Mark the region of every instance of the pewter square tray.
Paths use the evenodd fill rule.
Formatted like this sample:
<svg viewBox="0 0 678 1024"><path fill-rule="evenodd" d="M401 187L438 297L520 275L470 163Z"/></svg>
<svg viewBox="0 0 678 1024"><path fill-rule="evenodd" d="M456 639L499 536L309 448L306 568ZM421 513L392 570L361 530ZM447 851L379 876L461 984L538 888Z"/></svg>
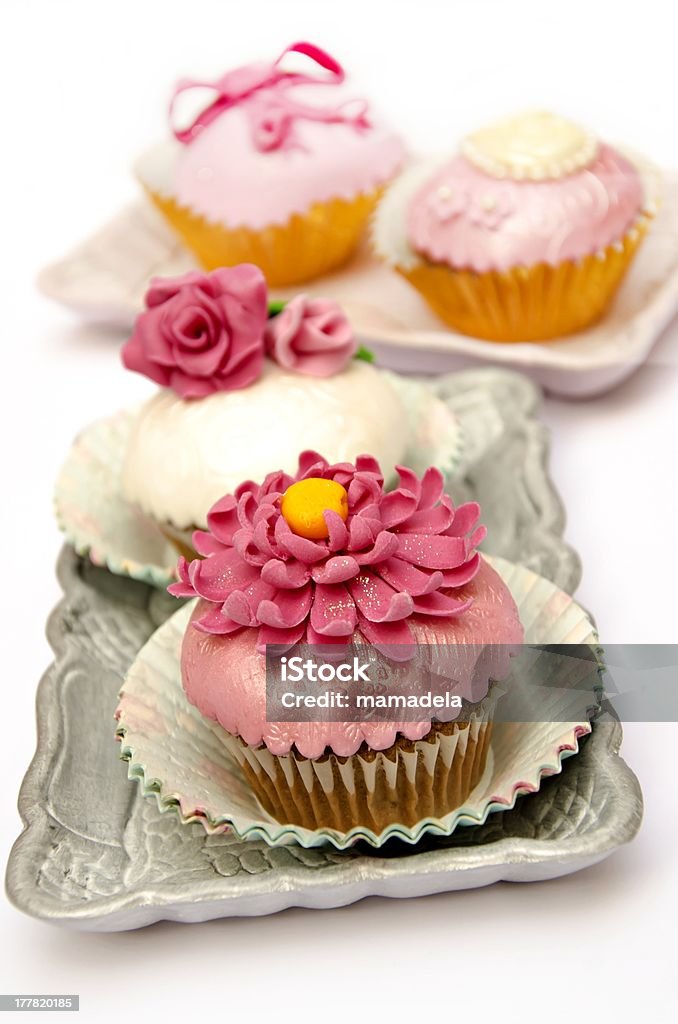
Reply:
<svg viewBox="0 0 678 1024"><path fill-rule="evenodd" d="M24 830L13 848L7 871L7 893L18 908L45 921L83 929L105 931L131 929L165 919L193 922L219 917L268 914L292 906L323 908L345 905L370 895L402 897L481 886L500 880L527 881L556 877L595 863L632 838L641 823L642 799L636 778L618 755L622 726L610 719L600 720L559 774L543 781L539 793L519 798L513 810L492 814L485 824L459 828L447 839L427 838L412 848L396 842L373 853L359 845L341 853L333 848L269 847L262 841L238 841L231 835L208 836L199 824L184 826L172 812L164 814L129 781L115 745L113 716L123 676L143 643L177 605L166 593L94 566L66 546L59 559L58 574L65 596L48 621L48 635L56 657L40 684L37 701L38 746L18 799ZM490 551L527 565L572 593L580 578L579 560L562 540L563 510L547 473L548 443L544 429L534 419L539 395L526 379L498 369L460 373L441 382L462 419L465 400L477 411L479 389L489 396L485 435L468 437L464 473L451 487L455 501L474 496L481 502L492 540Z"/></svg>

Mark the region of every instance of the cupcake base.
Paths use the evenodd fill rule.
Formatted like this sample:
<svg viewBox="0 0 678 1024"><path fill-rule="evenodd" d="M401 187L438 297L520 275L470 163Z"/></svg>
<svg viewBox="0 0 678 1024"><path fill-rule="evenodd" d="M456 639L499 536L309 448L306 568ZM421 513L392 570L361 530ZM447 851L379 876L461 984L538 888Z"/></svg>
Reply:
<svg viewBox="0 0 678 1024"><path fill-rule="evenodd" d="M602 252L554 266L543 263L502 272L475 273L421 260L412 267L397 266L397 271L416 288L439 317L458 332L482 339L503 342L545 341L576 332L600 319L610 304L647 230L648 218L642 218L622 239Z"/></svg>
<svg viewBox="0 0 678 1024"><path fill-rule="evenodd" d="M280 823L297 825L310 829L329 828L345 832L359 824L377 833L395 823L410 827L427 818L440 818L463 804L481 779L485 770L493 725L486 709L482 715L475 713L466 721L434 724L426 738L413 742L400 737L386 751L374 751L364 747L351 757L340 757L332 753L310 760L293 751L285 756L273 756L265 747L253 748L233 736L229 745L239 762L244 775L263 808Z"/></svg>
<svg viewBox="0 0 678 1024"><path fill-rule="evenodd" d="M314 204L303 214L295 214L285 223L256 230L245 227L231 229L209 221L172 200L146 189L150 198L206 270L243 263L254 263L262 269L270 287L294 285L323 275L345 263L358 245L368 219L381 195L382 189L378 188L367 194L361 194L351 200L337 199Z"/></svg>

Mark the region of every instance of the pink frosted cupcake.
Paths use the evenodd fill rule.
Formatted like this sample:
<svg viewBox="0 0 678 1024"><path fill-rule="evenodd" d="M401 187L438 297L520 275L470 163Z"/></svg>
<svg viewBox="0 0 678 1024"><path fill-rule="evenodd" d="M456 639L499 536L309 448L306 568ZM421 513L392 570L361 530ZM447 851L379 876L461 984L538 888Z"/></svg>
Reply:
<svg viewBox="0 0 678 1024"><path fill-rule="evenodd" d="M643 237L655 206L646 180L633 161L564 118L541 111L507 119L465 138L457 155L441 164L412 172L395 185L382 202L375 221L374 239L378 253L419 290L434 311L450 326L463 333L495 341L545 340L577 331L598 319L607 309Z"/></svg>
<svg viewBox="0 0 678 1024"><path fill-rule="evenodd" d="M311 43L294 43L274 62L248 65L228 72L215 82L180 81L169 112L173 138L147 152L137 163L136 172L149 196L206 270L246 262L260 266L271 286L288 285L310 280L344 263L354 250L383 187L399 170L405 156L400 138L376 125L365 102L344 91L344 69L328 54ZM177 101L187 90L209 90L213 97L189 125L177 126ZM308 69L302 72L287 69L291 53L308 58Z"/></svg>
<svg viewBox="0 0 678 1024"><path fill-rule="evenodd" d="M301 455L297 474L270 473L261 484L245 483L216 504L208 516L208 531L196 533L194 543L204 558L179 564L180 582L169 589L177 596L199 598L183 642L181 660L183 684L189 700L208 718L217 721L263 807L281 823L346 830L361 824L378 832L395 822L410 826L428 817L440 817L462 804L483 775L491 734L491 683L508 675L510 656L524 637L517 608L505 584L476 550L485 534L474 502L454 508L436 468L421 477L401 467L399 488L385 493L381 468L371 456L333 466L313 452ZM362 644L377 650L384 659L387 690L409 679L410 686L445 664L465 706L431 712L415 721L267 721L266 646L285 651L299 644L332 645L335 661Z"/></svg>

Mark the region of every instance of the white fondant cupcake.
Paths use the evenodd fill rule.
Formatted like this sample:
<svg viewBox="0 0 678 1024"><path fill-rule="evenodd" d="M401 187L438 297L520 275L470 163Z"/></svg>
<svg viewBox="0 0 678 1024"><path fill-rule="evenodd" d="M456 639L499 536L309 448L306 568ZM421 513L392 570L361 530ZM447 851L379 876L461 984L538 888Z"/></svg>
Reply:
<svg viewBox="0 0 678 1024"><path fill-rule="evenodd" d="M162 390L142 406L135 419L123 467L123 495L157 520L174 539L186 545L193 529L205 526L207 513L216 500L244 479L260 478L272 463L292 473L301 451L310 447L324 451L333 462L349 462L368 451L376 456L390 477L405 458L412 440L412 416L401 387L393 377L368 363L369 354L358 347L351 328L340 308L333 301L297 296L284 306L268 306L266 284L260 269L248 264L207 273L193 272L179 278L153 281L146 296L146 309L137 319L134 333L122 351L126 367L145 374L162 386ZM433 396L425 414L440 414L441 427L456 435L456 421Z"/></svg>

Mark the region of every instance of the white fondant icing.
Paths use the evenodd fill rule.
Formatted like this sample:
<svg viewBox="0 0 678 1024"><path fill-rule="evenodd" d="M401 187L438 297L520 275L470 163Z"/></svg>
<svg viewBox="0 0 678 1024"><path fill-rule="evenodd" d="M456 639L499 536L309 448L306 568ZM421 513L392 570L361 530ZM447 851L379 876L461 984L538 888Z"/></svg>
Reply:
<svg viewBox="0 0 678 1024"><path fill-rule="evenodd" d="M353 461L360 453L376 456L388 477L404 456L411 432L406 405L388 374L355 359L345 371L331 378L319 379L286 372L268 360L262 378L251 387L238 391L216 393L204 399L184 400L170 390L162 390L141 408L134 423L123 468L122 485L125 496L160 521L169 521L179 528L206 525L206 514L213 503L245 480L261 481L268 472L281 468L294 473L301 450L314 449L331 461Z"/></svg>
<svg viewBox="0 0 678 1024"><path fill-rule="evenodd" d="M465 138L460 147L462 154L479 169L494 177L536 181L560 178L587 166L595 157L598 147L596 138L580 126L564 117L544 111L531 111L493 123Z"/></svg>

